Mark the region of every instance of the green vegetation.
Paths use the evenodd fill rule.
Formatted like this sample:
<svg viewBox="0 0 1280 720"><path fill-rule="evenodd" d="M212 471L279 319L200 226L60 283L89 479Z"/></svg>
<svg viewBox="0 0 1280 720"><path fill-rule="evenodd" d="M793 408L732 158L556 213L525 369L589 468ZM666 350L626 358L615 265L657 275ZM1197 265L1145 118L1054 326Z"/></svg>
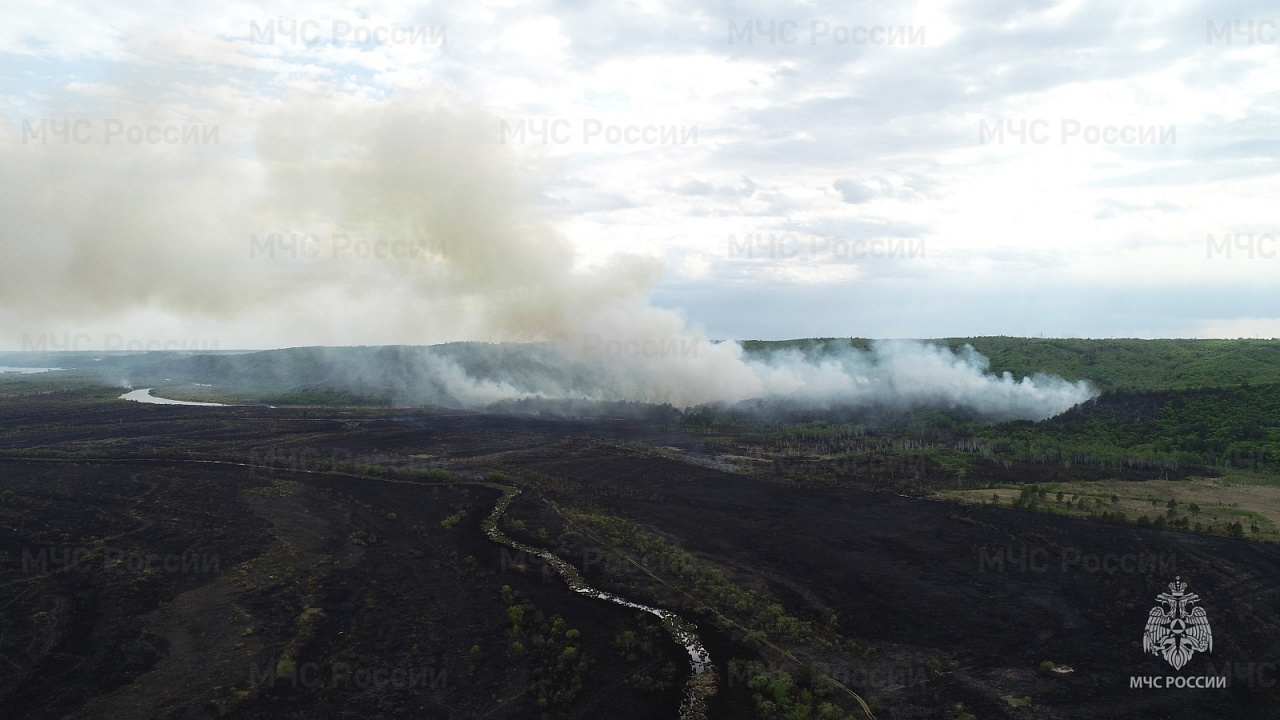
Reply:
<svg viewBox="0 0 1280 720"><path fill-rule="evenodd" d="M1015 378L1046 372L1072 380L1087 379L1104 392L1099 398L1041 423L1022 421L994 425L939 409L913 412L901 424L878 434L918 440L909 452L963 476L974 454L1044 463L1087 463L1110 467L1141 465L1172 468L1191 465L1278 472L1280 464L1280 342L1257 340L1090 340L989 337L940 341L957 350L967 343L991 359L991 373L1011 372ZM833 442L869 434L866 428L850 424L804 423L771 430L764 436L779 446L825 444L824 453L865 452L866 445ZM851 346L864 349L870 341L841 339L746 343L751 352L789 347L820 354ZM736 419L702 409L685 417L684 426L690 429L732 426Z"/></svg>
<svg viewBox="0 0 1280 720"><path fill-rule="evenodd" d="M1042 422L1018 421L994 424L941 411L924 411L913 414L905 424L879 427L850 423L811 422L791 425L745 420L706 408L687 415L683 425L688 431L709 433L702 441L711 451L739 454L754 447L769 457L801 457L831 461L866 461L868 453L899 464L948 471L961 480L972 474L982 462L1009 459L1044 465L1086 465L1102 468L1151 468L1155 470L1202 467L1280 473L1280 383L1276 384L1184 390L1114 391Z"/></svg>
<svg viewBox="0 0 1280 720"><path fill-rule="evenodd" d="M1276 541L1280 539L1280 480L1274 476L1227 469L1221 477L1147 481L1139 483L1114 480L1003 485L996 488L943 491L939 496L964 502L1007 505L1022 510L1089 517L1106 522L1133 523L1143 527Z"/></svg>
<svg viewBox="0 0 1280 720"><path fill-rule="evenodd" d="M931 340L957 350L968 344L991 361L989 371L998 375L1007 371L1017 378L1043 373L1056 374L1070 380L1087 379L1103 390L1124 389L1181 389L1238 386L1242 384L1280 383L1280 340L1109 339L1065 339L994 336ZM789 348L811 354L823 354L847 348L867 349L872 341L861 338L818 338L781 341L747 341L742 344L749 354Z"/></svg>
<svg viewBox="0 0 1280 720"><path fill-rule="evenodd" d="M731 677L747 677L758 717L768 720L853 720L857 715L847 714L828 699L835 694L836 688L831 682L814 670L814 666L808 663L802 664L795 675L777 668L771 669L756 661L742 661L734 659L729 662L728 671Z"/></svg>
<svg viewBox="0 0 1280 720"><path fill-rule="evenodd" d="M583 692L588 671L594 661L580 651L581 633L576 629L569 627L563 617L556 615L549 619L525 596L505 584L500 590L507 607L507 634L510 639L506 654L513 659L528 659L531 663L528 691L539 709L546 710L551 707L571 704Z"/></svg>
<svg viewBox="0 0 1280 720"><path fill-rule="evenodd" d="M772 598L755 591L743 589L719 569L697 562L692 555L657 535L643 530L633 522L598 511L576 510L563 510L565 515L630 553L645 559L645 563L659 570L668 571L679 583L681 589L697 602L713 608L736 623L738 627L749 630L747 637L760 645L767 641L804 643L815 639L815 629L812 623L786 614L785 609Z"/></svg>
<svg viewBox="0 0 1280 720"><path fill-rule="evenodd" d="M1083 515L1110 522L1136 523L1145 527L1270 540L1280 539L1280 342L1272 340L1073 340L994 337L934 341L958 350L967 344L990 358L989 371L1021 377L1043 372L1090 381L1102 391L1098 397L1049 420L990 423L958 410L922 409L885 414L832 413L824 420L794 414L767 419L711 406L685 413L681 427L699 436L707 454L718 454L739 470L800 484L845 483L1065 514ZM814 356L871 345L860 339L808 340L745 343L748 353L789 348ZM1158 507L1133 481L1160 486ZM1183 483L1181 490L1164 483Z"/></svg>
<svg viewBox="0 0 1280 720"><path fill-rule="evenodd" d="M1280 383L1280 341L1273 340L1103 339L1048 339L1000 337L945 340L952 349L968 343L991 360L990 371L997 373L1008 371L1018 378L1036 373L1053 373L1071 380L1088 379L1101 389L1182 389L1237 386L1247 383Z"/></svg>
<svg viewBox="0 0 1280 720"><path fill-rule="evenodd" d="M66 373L44 373L32 375L10 374L0 374L0 398L14 398L28 396L48 396L56 393L58 397L68 399L81 399L99 402L116 402L125 389L108 383L97 377L88 375L82 376L68 377Z"/></svg>
<svg viewBox="0 0 1280 720"><path fill-rule="evenodd" d="M1118 391L1042 423L1016 422L986 427L972 426L968 429L988 453L1042 462L1075 462L1113 466L1143 464L1159 467L1192 465L1280 472L1280 384L1160 392Z"/></svg>
<svg viewBox="0 0 1280 720"><path fill-rule="evenodd" d="M466 514L466 510L460 510L449 515L440 521L440 525L443 529L450 530L454 528L460 520L464 518Z"/></svg>

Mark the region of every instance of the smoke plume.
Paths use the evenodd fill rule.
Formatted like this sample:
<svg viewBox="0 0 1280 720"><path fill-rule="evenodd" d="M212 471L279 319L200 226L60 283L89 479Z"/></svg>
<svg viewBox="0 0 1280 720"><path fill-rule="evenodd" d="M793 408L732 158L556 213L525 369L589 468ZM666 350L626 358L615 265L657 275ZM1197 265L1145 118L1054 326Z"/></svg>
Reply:
<svg viewBox="0 0 1280 720"><path fill-rule="evenodd" d="M113 319L150 314L225 328L248 323L268 334L263 344L428 344L457 341L518 344L480 353L475 346L442 346L417 352L411 365L395 364L398 379L385 378L399 402L429 401L471 407L524 397L639 401L686 406L770 398L814 409L848 405L965 408L992 418L1044 419L1094 395L1091 386L1058 378L993 376L982 356L921 343L881 342L864 351L849 346L750 354L735 342L713 342L676 312L652 307L647 298L663 267L653 258L625 255L586 269L547 217L525 161L500 142L500 122L484 110L445 94L425 93L388 100L308 96L284 98L243 122L218 119L219 143L207 146L31 143L10 127L0 150L0 249L9 260L0 267L0 322L26 334L67 327L109 327ZM127 108L161 125L189 123L199 115L165 116L160 109ZM385 367L351 367L350 380L387 373Z"/></svg>

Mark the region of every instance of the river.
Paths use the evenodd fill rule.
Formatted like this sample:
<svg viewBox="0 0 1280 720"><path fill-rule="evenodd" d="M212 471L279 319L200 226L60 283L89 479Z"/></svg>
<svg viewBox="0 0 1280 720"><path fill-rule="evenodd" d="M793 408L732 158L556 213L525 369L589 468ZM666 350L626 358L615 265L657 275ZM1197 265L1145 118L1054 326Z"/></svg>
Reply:
<svg viewBox="0 0 1280 720"><path fill-rule="evenodd" d="M221 403L187 401L175 400L158 397L151 395L151 388L145 388L129 392L121 395L119 399L151 404L192 406L215 407L226 407L226 405Z"/></svg>

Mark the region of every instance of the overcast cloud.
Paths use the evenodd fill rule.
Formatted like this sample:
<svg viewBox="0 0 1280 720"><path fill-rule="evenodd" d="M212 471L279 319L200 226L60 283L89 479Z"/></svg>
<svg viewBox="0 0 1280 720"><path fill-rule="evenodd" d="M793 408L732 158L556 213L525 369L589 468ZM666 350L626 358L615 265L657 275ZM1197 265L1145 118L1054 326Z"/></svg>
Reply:
<svg viewBox="0 0 1280 720"><path fill-rule="evenodd" d="M0 13L0 346L17 350L68 339L88 350L130 341L225 348L555 339L621 313L665 329L672 321L634 308L666 308L712 339L811 336L932 337L982 334L1164 337L1280 336L1280 37L1275 3L954 2L862 0L825 3L328 3L8 3ZM572 308L587 302L617 309L587 317Z"/></svg>

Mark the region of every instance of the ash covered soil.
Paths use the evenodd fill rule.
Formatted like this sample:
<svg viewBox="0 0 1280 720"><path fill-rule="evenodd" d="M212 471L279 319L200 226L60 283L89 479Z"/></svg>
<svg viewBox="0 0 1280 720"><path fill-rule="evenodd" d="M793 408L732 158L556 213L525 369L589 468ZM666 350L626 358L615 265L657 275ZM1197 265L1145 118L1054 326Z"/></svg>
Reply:
<svg viewBox="0 0 1280 720"><path fill-rule="evenodd" d="M480 526L505 484L523 489L501 524L512 538L559 553L597 587L679 613L697 624L719 673L709 717L865 717L859 697L877 718L1275 718L1280 630L1280 549L1274 545L981 506L954 505L919 496L920 483L951 481L945 469L870 461L818 474L758 461L745 468L704 453L701 438L672 427L617 420L563 420L403 410L165 407L106 401L70 391L0 400L0 717L678 718L688 658L649 616L574 594L542 564L488 540ZM1154 599L1178 575L1200 596L1213 630L1213 652L1197 653L1181 671L1142 650L1143 630ZM1130 676L1228 676L1229 688L1131 689ZM1036 482L1063 468L1000 466L991 473Z"/></svg>

